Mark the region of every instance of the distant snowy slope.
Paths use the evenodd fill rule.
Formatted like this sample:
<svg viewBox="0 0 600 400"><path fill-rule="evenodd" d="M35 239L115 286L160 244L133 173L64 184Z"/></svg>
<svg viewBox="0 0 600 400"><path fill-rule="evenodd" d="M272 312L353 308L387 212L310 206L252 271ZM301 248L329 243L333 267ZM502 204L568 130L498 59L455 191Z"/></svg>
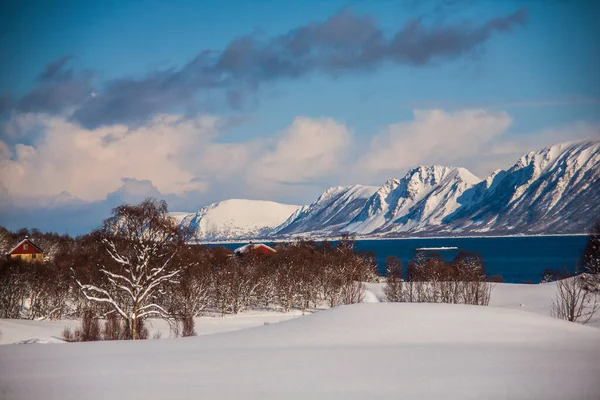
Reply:
<svg viewBox="0 0 600 400"><path fill-rule="evenodd" d="M536 152L531 152L519 159L517 163L506 171L498 171L475 187L472 194L474 200L443 221L460 229L481 232L494 232L503 233L511 231L533 233L551 232L556 233L583 232L594 217L600 214L600 141L582 141L578 142L563 143L548 147Z"/></svg>
<svg viewBox="0 0 600 400"><path fill-rule="evenodd" d="M209 241L256 238L265 236L274 228L286 221L292 213L296 212L300 207L296 205L291 205L268 201L235 199L231 199L214 203L201 209L196 213L188 214L182 218L180 213L174 213L175 218L180 218L180 225L191 227L195 232L199 240Z"/></svg>
<svg viewBox="0 0 600 400"><path fill-rule="evenodd" d="M354 185L347 187L337 187L331 188L324 192L318 199L308 206L302 208L281 226L274 230L272 234L281 235L286 235L315 232L323 232L334 233L353 219L363 207L369 198L378 188L371 186Z"/></svg>
<svg viewBox="0 0 600 400"><path fill-rule="evenodd" d="M401 179L390 179L371 197L358 215L343 230L359 234L386 232L416 231L440 224L443 218L455 211L460 205L459 197L464 201L469 200L462 194L481 180L465 169L445 166L433 165L431 166L421 166L412 169Z"/></svg>

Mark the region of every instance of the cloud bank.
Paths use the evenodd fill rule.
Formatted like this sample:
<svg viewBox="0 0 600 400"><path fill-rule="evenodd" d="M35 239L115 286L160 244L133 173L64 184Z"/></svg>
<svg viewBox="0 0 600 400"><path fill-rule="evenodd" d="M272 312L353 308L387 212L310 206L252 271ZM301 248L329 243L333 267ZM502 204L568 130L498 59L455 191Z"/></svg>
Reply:
<svg viewBox="0 0 600 400"><path fill-rule="evenodd" d="M224 118L209 115L190 118L168 114L157 116L143 126L133 127L118 125L88 129L63 117L40 114L16 114L6 123L8 131L33 124L40 127L40 135L32 145L19 144L12 146L0 140L0 211L12 222L22 212L21 221L31 209L61 210L72 208L91 215L125 201L137 202L148 195L167 199L173 210L192 211L212 201L235 197L278 200L293 203L309 202L327 187L343 184L380 184L389 178L402 176L407 168L420 164L440 164L465 166L481 177L499 167L506 167L530 150L562 141L600 136L599 125L581 122L555 129L519 136L509 134L513 119L508 113L481 109L451 111L435 110L414 110L412 119L391 124L372 136L367 142L355 136L351 128L331 118L297 117L284 129L276 134L234 143L221 141L228 125ZM95 212L91 211L89 204L96 204Z"/></svg>
<svg viewBox="0 0 600 400"><path fill-rule="evenodd" d="M37 87L17 101L14 108L22 112L56 113L74 107L70 120L90 129L117 124L129 125L143 123L162 113L179 112L183 109L197 109L206 93L216 93L223 103L234 108L242 108L246 92L258 90L264 83L298 79L314 73L333 77L360 72L371 72L387 64L420 67L439 61L457 58L477 49L495 34L507 32L525 23L528 16L525 9L484 21L427 25L420 19L410 19L392 32L386 32L373 17L355 14L351 9L345 9L323 21L312 21L280 35L267 37L256 32L234 39L221 50L204 50L182 67L157 71L139 79L125 77L108 81L95 88L91 85L94 75L91 71L77 72L67 66L72 57L67 56L54 61L39 75ZM0 103L0 113L11 108L11 102L5 98Z"/></svg>

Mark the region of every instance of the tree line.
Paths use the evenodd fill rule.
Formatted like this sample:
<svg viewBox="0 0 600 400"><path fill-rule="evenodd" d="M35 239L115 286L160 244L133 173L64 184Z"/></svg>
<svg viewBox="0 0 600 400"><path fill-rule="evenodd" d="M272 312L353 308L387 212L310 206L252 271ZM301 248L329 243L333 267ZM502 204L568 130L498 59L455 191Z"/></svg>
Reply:
<svg viewBox="0 0 600 400"><path fill-rule="evenodd" d="M184 332L193 333L193 318L209 308L223 315L241 312L249 308L277 308L286 311L293 309L308 310L324 303L331 307L342 304L359 303L364 297L364 283L378 279L377 264L373 254L357 254L352 239L344 238L335 245L328 242L296 241L276 245L277 252L266 256L251 251L241 256L234 256L231 251L223 247L190 246L193 232L181 227L168 215L167 203L150 198L137 205L117 206L101 228L92 233L75 238L22 231L12 234L4 229L2 237L8 239L27 235L44 250L51 247L52 253L47 255L45 264L27 263L15 259L3 259L0 265L0 318L58 319L66 317L99 317L112 323L112 331L119 331L118 337L128 339L144 338L144 322L147 318L164 318L174 324L182 324ZM42 243L52 241L52 245L44 248Z"/></svg>
<svg viewBox="0 0 600 400"><path fill-rule="evenodd" d="M335 243L300 240L275 244L276 253L265 255L250 251L237 257L228 248L192 245L194 232L180 226L169 216L166 202L148 199L136 205L125 204L117 207L99 229L77 238L25 230L12 232L0 228L0 252L5 253L20 239L27 235L45 251L44 265L7 258L0 259L0 318L58 319L65 318L83 318L80 331L64 333L70 340L121 339L139 339L148 337L143 321L149 318L163 318L170 322L175 330L186 336L195 334L194 318L207 310L223 315L240 313L248 309L306 310L323 306L331 307L361 302L365 294L365 282L381 281L374 253L358 253L350 236ZM488 305L493 285L487 276L482 258L478 254L462 251L449 263L435 253L416 252L404 275L401 261L396 257L388 257L385 264L384 300L395 302L431 302ZM573 289L592 293L598 290L600 237L600 223L597 223L583 258L587 274L572 282ZM579 292L561 296L581 303ZM561 306L567 314L573 307L563 300ZM98 317L104 322L101 328Z"/></svg>
<svg viewBox="0 0 600 400"><path fill-rule="evenodd" d="M463 251L459 251L452 262L447 263L435 252L428 254L420 250L408 264L406 280L402 275L403 271L401 262L397 257L391 256L386 259L387 282L384 288L385 300L392 302L419 302L488 305L493 285L488 279L485 270L483 260L479 254Z"/></svg>

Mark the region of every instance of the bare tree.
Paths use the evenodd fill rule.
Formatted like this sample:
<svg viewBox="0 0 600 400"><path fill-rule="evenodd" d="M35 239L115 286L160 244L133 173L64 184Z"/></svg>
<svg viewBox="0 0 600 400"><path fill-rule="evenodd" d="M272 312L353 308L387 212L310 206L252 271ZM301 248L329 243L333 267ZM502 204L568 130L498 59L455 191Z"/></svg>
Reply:
<svg viewBox="0 0 600 400"><path fill-rule="evenodd" d="M168 214L166 202L153 199L147 199L138 205L122 205L114 209L112 217L106 220L102 229L97 235L101 243L100 248L106 253L99 257L99 279L85 284L76 278L77 285L87 300L105 305L120 315L125 321L129 336L134 340L141 338L143 331L143 319L150 317L158 317L169 319L173 316L162 306L155 301L156 296L169 284L174 284L185 268L182 264L176 265L173 260L181 246L185 245L186 235Z"/></svg>
<svg viewBox="0 0 600 400"><path fill-rule="evenodd" d="M5 257L11 249L14 243L12 236L9 231L5 228L1 226L0 227L0 255L1 257Z"/></svg>
<svg viewBox="0 0 600 400"><path fill-rule="evenodd" d="M387 275L387 280L384 289L384 293L386 301L391 302L400 302L404 301L404 295L402 275L402 262L398 257L392 256L388 256L386 259L385 267Z"/></svg>
<svg viewBox="0 0 600 400"><path fill-rule="evenodd" d="M583 256L583 265L585 274L583 277L587 291L600 292L600 218L595 223L590 231L590 235Z"/></svg>
<svg viewBox="0 0 600 400"><path fill-rule="evenodd" d="M557 291L556 297L552 304L551 315L557 318L573 322L580 322L583 324L587 323L599 309L598 299L596 293L586 290L585 282L581 275L574 276L556 281Z"/></svg>
<svg viewBox="0 0 600 400"><path fill-rule="evenodd" d="M187 266L179 277L179 281L176 285L171 285L162 297L161 302L167 305L170 314L175 315L181 321L192 319L200 314L201 311L210 305L210 300L212 284L211 268L210 263L210 251L203 246L195 245L189 245L182 248L174 261L178 264Z"/></svg>

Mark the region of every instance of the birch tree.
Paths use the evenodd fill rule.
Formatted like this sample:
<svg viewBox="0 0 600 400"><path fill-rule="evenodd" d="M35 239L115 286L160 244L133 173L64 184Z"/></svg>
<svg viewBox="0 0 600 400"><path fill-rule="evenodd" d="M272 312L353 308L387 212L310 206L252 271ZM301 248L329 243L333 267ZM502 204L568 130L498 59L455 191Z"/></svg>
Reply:
<svg viewBox="0 0 600 400"><path fill-rule="evenodd" d="M173 262L178 251L185 243L188 236L168 214L166 202L153 199L147 199L138 205L122 205L113 209L112 216L105 221L103 227L97 234L102 254L99 258L97 280L89 282L82 282L76 278L77 285L87 300L106 306L112 311L121 316L125 322L130 338L134 340L139 339L139 330L143 325L143 320L149 317L171 318L170 313L157 300L157 295L169 285L175 283L184 270L185 265Z"/></svg>

